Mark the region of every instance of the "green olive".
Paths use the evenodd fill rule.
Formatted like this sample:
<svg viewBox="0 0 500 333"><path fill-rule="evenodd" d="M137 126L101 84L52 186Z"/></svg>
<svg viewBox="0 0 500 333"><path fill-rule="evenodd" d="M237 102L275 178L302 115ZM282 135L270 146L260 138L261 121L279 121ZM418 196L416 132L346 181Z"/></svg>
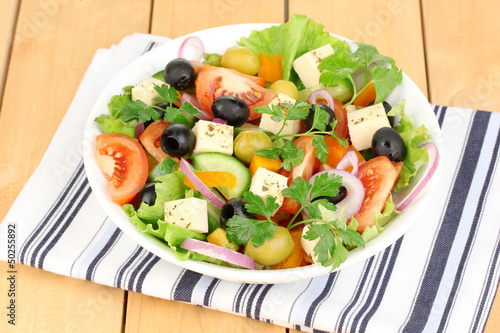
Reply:
<svg viewBox="0 0 500 333"><path fill-rule="evenodd" d="M260 149L270 149L274 147L272 141L268 135L262 131L257 129L251 129L249 130L245 130L239 133L235 139L233 144L234 154L236 158L246 165L250 165L253 156L256 151Z"/></svg>
<svg viewBox="0 0 500 333"><path fill-rule="evenodd" d="M286 259L292 252L294 248L294 243L288 229L277 225L275 233L273 233L274 237L270 240L266 238L264 243L256 248L252 243L252 239L251 238L245 247L245 254L252 258L258 263L265 265L275 265Z"/></svg>
<svg viewBox="0 0 500 333"><path fill-rule="evenodd" d="M241 46L234 46L227 49L222 57L221 62L222 67L234 69L242 73L250 75L256 75L258 71L260 64L258 55L248 48Z"/></svg>
<svg viewBox="0 0 500 333"><path fill-rule="evenodd" d="M297 88L293 82L283 80L279 80L272 83L269 87L269 89L276 93L277 95L280 93L284 94L294 99L298 99L299 96Z"/></svg>

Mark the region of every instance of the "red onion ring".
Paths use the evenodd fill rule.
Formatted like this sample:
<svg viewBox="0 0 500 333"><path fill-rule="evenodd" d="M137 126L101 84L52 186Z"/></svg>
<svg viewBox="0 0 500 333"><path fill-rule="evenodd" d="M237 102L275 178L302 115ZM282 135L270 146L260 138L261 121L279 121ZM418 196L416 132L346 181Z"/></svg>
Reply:
<svg viewBox="0 0 500 333"><path fill-rule="evenodd" d="M212 117L205 112L201 107L201 106L195 96L185 93L182 94L181 103L182 105L187 102L189 103L202 114L194 116L201 120L203 120L212 121L213 117Z"/></svg>
<svg viewBox="0 0 500 333"><path fill-rule="evenodd" d="M337 210L338 211L345 207L345 213L348 220L357 213L360 209L363 203L365 195L365 189L361 181L355 176L347 171L335 169L329 169L317 173L312 176L309 180L310 183L313 184L316 177L324 173L333 174L337 175L342 177L342 184L347 190L347 195L343 200L336 204Z"/></svg>
<svg viewBox="0 0 500 333"><path fill-rule="evenodd" d="M326 100L328 107L333 111L335 111L334 99L327 89L321 89L315 91L311 93L308 99L308 103L311 104L316 104L318 99L322 98Z"/></svg>
<svg viewBox="0 0 500 333"><path fill-rule="evenodd" d="M428 142L419 147L421 148L426 147L427 149L429 159L425 171L421 178L418 182L413 188L408 195L407 195L402 199L395 205L395 209L400 211L407 207L418 195L426 185L429 181L436 170L439 163L439 153L436 145L432 142Z"/></svg>
<svg viewBox="0 0 500 333"><path fill-rule="evenodd" d="M214 118L212 121L212 122L226 125L228 124L226 120L218 118Z"/></svg>
<svg viewBox="0 0 500 333"><path fill-rule="evenodd" d="M335 169L344 170L352 165L353 169L350 173L357 177L358 177L359 171L359 159L355 151L351 149L347 151L338 163Z"/></svg>
<svg viewBox="0 0 500 333"><path fill-rule="evenodd" d="M144 132L145 128L144 123L140 122L139 121L135 128L135 138L139 138L142 133Z"/></svg>
<svg viewBox="0 0 500 333"><path fill-rule="evenodd" d="M185 159L181 157L180 160L180 168L193 184L200 192L203 196L209 200L213 205L220 209L224 206L225 202L214 194L196 175L191 168L193 168Z"/></svg>
<svg viewBox="0 0 500 333"><path fill-rule="evenodd" d="M195 36L192 36L185 39L180 46L179 50L178 51L178 57L186 59L191 60L199 61L202 59L204 52L204 45L200 38ZM185 53L186 49L190 47L194 49L194 53L191 59L188 59Z"/></svg>
<svg viewBox="0 0 500 333"><path fill-rule="evenodd" d="M232 250L210 243L191 238L186 238L180 246L182 248L190 251L208 256L217 259L239 266L250 269L255 269L255 263L253 259L248 256Z"/></svg>

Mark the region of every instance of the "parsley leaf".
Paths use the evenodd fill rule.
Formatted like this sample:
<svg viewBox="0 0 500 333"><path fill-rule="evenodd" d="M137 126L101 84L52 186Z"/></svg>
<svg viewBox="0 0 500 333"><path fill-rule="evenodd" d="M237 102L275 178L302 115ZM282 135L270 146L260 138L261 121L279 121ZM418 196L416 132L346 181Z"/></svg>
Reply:
<svg viewBox="0 0 500 333"><path fill-rule="evenodd" d="M271 196L267 196L265 202L261 197L256 195L252 192L249 191L244 194L243 198L247 203L245 207L249 213L253 213L258 214L264 216L269 219L275 211L279 209L279 204L277 204L275 198Z"/></svg>
<svg viewBox="0 0 500 333"><path fill-rule="evenodd" d="M301 177L296 177L290 185L289 187L285 188L282 192L283 196L294 200L300 203L304 203L305 202L310 191L313 186L306 180Z"/></svg>
<svg viewBox="0 0 500 333"><path fill-rule="evenodd" d="M375 104L383 102L392 91L395 87L401 84L403 78L401 70L394 66L390 68L382 67L381 65L377 65L372 71L372 78L370 83L374 85L376 93L376 97Z"/></svg>
<svg viewBox="0 0 500 333"><path fill-rule="evenodd" d="M237 215L235 215L228 220L226 224L229 227L226 229L227 237L230 242L234 241L239 245L243 245L247 243L251 237L252 241L252 244L257 247L264 243L266 238L270 240L274 237L273 232L276 231L276 225L270 218L279 207L275 198L271 196L267 196L265 201L260 197L249 191L244 194L243 199L248 203L244 206L248 212L258 214L266 217L266 220L261 220L251 219Z"/></svg>
<svg viewBox="0 0 500 333"><path fill-rule="evenodd" d="M328 157L329 149L325 141L325 137L321 135L317 135L313 137L312 144L316 149L316 155L318 159L319 159L321 163L326 163Z"/></svg>
<svg viewBox="0 0 500 333"><path fill-rule="evenodd" d="M268 149L260 149L255 152L256 155L267 158L271 159L275 159L281 156L283 160L280 166L289 171L294 167L298 166L302 162L304 158L304 149L302 148L297 149L296 145L291 141L286 141L282 147L275 147Z"/></svg>
<svg viewBox="0 0 500 333"><path fill-rule="evenodd" d="M352 103L359 94L361 94L368 85L373 85L376 92L376 99L374 103L378 103L383 102L396 86L402 83L402 72L395 64L394 59L380 54L374 46L362 43L355 43L359 47L354 53L346 52L341 54L337 53L323 59L318 67L322 73L319 80L327 87L334 86L342 79L347 79L352 83L354 93L351 100L343 105L346 106ZM352 74L361 69L365 69L365 79L361 88L357 90L354 84Z"/></svg>
<svg viewBox="0 0 500 333"><path fill-rule="evenodd" d="M179 109L172 106L174 102L180 102L177 90L176 89L165 84L159 86L155 84L154 87L155 91L160 95L152 99L159 103L166 103L171 105L165 108L164 120L171 123L181 123L190 126L191 122L186 118L185 113L193 115L201 114L196 108L189 103L184 103ZM160 119L160 115L158 110L164 110L159 107L145 104L142 100L135 100L137 101L132 101L122 107L123 113L120 118L124 121L128 121L136 119L144 123L151 120L156 121Z"/></svg>
<svg viewBox="0 0 500 333"><path fill-rule="evenodd" d="M338 187L342 186L342 177L334 174L329 174L325 172L317 176L314 180L310 196L312 201L313 200L319 197L326 196L334 197L339 191Z"/></svg>
<svg viewBox="0 0 500 333"><path fill-rule="evenodd" d="M227 236L229 242L234 242L239 245L247 244L251 237L252 240L252 244L257 247L263 244L266 238L270 240L274 237L273 232L276 231L276 225L274 222L267 220L263 220L249 219L238 215L234 215L226 223L228 227L226 230Z"/></svg>

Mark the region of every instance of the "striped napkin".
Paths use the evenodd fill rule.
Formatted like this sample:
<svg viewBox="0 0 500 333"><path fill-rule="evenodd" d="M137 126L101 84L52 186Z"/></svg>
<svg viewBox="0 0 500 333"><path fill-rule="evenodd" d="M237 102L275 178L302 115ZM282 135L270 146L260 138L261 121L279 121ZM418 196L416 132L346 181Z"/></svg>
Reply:
<svg viewBox="0 0 500 333"><path fill-rule="evenodd" d="M500 138L500 114L464 109L433 106L443 132L442 177L432 202L417 224L394 244L366 261L334 273L293 283L256 285L224 281L183 269L164 261L140 247L119 230L101 209L88 184L82 161L82 137L88 113L100 92L114 75L132 60L168 39L149 35L133 35L124 39L118 46L97 52L65 117L40 165L24 188L0 227L0 242L6 244L8 225L17 224L17 262L61 274L167 299L185 302L240 315L304 331L353 332L436 332L483 331L499 284L500 220L500 185L500 172L498 166ZM0 251L0 259L6 261L6 251Z"/></svg>

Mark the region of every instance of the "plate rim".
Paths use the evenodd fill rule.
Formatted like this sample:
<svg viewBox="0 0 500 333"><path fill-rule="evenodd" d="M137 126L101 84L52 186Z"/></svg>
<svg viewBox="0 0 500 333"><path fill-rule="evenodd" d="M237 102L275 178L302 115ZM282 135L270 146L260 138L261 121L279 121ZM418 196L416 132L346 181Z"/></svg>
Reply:
<svg viewBox="0 0 500 333"><path fill-rule="evenodd" d="M361 262L379 253L393 244L412 227L420 215L407 217L413 222L393 227L397 232L388 233L384 231L379 236L367 243L367 247L350 250L347 260L336 269L332 271L330 267L325 267L318 265L313 265L283 270L245 270L217 265L206 262L192 260L180 261L175 258L173 251L160 240L151 235L140 232L131 222L120 206L111 202L109 197L103 190L104 178L100 172L96 174L97 165L93 157L95 142L96 124L93 119L99 115L108 112L106 98L111 92L122 93L123 83L119 87L120 92L116 92L119 82L123 82L121 78L134 68L161 53L166 49L181 43L186 37L223 32L228 29L235 30L248 30L248 35L241 35L238 39L249 35L252 30L261 30L271 26L280 25L275 23L246 23L215 27L190 33L168 41L135 59L126 66L115 76L109 81L98 97L89 115L84 132L84 142L83 157L86 174L93 192L99 204L114 223L137 244L170 263L196 272L225 280L247 283L274 283L291 282L314 277L343 269ZM430 128L426 125L431 133L431 141L435 143L439 151L442 151L442 145L441 132L435 116L427 99L413 81L403 72L403 84L412 91L418 91L417 96L420 101L424 99L427 105L427 112L433 115L432 119L425 118L432 123ZM442 165L440 162L434 175L422 193L413 201L419 203L418 207L428 205L431 199L430 195L424 196L425 193L433 193L437 185ZM153 69L149 68L141 75L144 79L155 73ZM352 46L353 41L342 36L330 33L333 36L346 41ZM398 216L388 223L385 228L393 226L395 221L400 220ZM405 210L415 214L413 202ZM102 102L106 102L106 108L102 111ZM124 222L123 217L127 218Z"/></svg>

